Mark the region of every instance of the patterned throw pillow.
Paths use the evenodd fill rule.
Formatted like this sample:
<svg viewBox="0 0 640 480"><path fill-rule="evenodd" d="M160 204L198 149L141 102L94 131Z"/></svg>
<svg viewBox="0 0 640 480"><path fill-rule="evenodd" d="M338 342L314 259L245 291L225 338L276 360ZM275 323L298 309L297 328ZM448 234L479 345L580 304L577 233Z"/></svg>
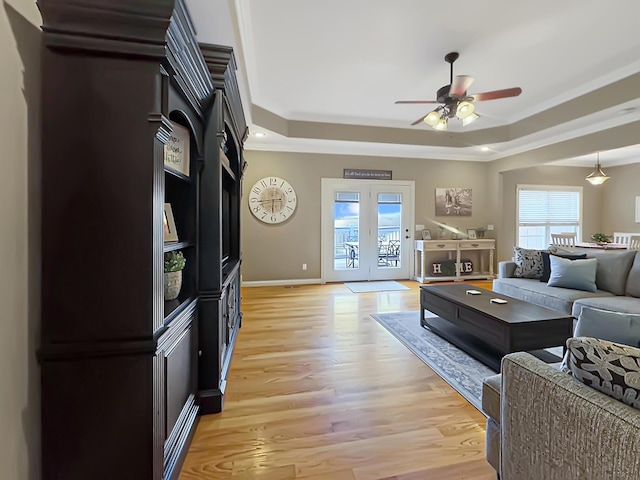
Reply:
<svg viewBox="0 0 640 480"><path fill-rule="evenodd" d="M514 247L514 261L516 265L514 276L520 278L529 278L540 279L543 273L543 265L541 251L539 250L526 249L519 247Z"/></svg>
<svg viewBox="0 0 640 480"><path fill-rule="evenodd" d="M633 347L589 337L575 337L567 340L568 355L568 366L574 378L591 387L632 407L640 409L640 349Z"/></svg>

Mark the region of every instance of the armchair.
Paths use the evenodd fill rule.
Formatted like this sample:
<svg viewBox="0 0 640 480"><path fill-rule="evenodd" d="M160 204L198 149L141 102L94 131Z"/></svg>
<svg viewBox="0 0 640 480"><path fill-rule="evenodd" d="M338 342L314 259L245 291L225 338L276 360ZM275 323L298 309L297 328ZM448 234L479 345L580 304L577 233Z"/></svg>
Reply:
<svg viewBox="0 0 640 480"><path fill-rule="evenodd" d="M502 480L638 480L640 470L640 411L624 404L581 383L570 376L526 353L514 353L503 357L501 374L485 380L483 392L483 409L487 415L487 460L497 469Z"/></svg>

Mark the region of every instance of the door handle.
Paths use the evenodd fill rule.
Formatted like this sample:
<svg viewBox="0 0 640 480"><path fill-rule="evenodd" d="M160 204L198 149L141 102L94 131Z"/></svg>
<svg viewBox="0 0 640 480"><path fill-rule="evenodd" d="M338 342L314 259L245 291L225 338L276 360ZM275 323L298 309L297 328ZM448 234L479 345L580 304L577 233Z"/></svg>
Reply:
<svg viewBox="0 0 640 480"><path fill-rule="evenodd" d="M409 239L411 237L407 235L406 234L405 239Z"/></svg>

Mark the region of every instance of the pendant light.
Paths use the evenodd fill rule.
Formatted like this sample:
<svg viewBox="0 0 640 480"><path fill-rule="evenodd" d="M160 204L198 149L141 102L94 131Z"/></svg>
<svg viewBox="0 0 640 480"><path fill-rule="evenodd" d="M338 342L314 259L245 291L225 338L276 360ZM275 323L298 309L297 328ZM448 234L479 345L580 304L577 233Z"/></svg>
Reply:
<svg viewBox="0 0 640 480"><path fill-rule="evenodd" d="M593 185L600 185L610 178L602 171L599 160L599 151L597 154L597 160L596 164L595 169L592 173L587 176L586 179L588 181Z"/></svg>

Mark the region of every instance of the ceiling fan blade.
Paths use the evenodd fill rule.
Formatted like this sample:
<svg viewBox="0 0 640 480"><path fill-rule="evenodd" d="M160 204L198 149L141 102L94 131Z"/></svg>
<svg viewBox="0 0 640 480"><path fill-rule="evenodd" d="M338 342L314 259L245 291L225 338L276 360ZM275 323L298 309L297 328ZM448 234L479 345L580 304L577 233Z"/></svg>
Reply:
<svg viewBox="0 0 640 480"><path fill-rule="evenodd" d="M406 101L396 101L395 104L434 104L438 103L437 101L425 100L418 100L410 101L404 100Z"/></svg>
<svg viewBox="0 0 640 480"><path fill-rule="evenodd" d="M474 79L473 77L465 75L459 75L454 78L449 91L449 97L459 97L463 96L471 84L473 83Z"/></svg>
<svg viewBox="0 0 640 480"><path fill-rule="evenodd" d="M410 125L414 126L417 125L424 121L424 120L428 114L427 114L423 116L422 117L415 121Z"/></svg>
<svg viewBox="0 0 640 480"><path fill-rule="evenodd" d="M520 87L515 87L513 88L493 91L470 95L474 101L484 101L517 96L521 94L522 90Z"/></svg>

